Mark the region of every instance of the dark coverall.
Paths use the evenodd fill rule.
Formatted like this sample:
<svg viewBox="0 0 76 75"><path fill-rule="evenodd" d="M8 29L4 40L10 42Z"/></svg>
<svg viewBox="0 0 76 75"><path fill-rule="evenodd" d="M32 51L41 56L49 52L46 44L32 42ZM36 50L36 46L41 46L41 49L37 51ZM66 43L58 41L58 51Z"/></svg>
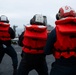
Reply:
<svg viewBox="0 0 76 75"><path fill-rule="evenodd" d="M76 58L75 57L71 57L67 59L66 59L62 57L59 59L55 59L55 62L52 63L52 68L50 74L51 75L76 75ZM52 50L54 46L54 44L56 41L56 30L54 28L49 35L47 41L46 45L44 49L46 55L53 54L53 51ZM51 61L51 58L50 59Z"/></svg>
<svg viewBox="0 0 76 75"><path fill-rule="evenodd" d="M4 49L2 44L0 44L0 64L2 60L2 59L4 55Z"/></svg>
<svg viewBox="0 0 76 75"><path fill-rule="evenodd" d="M18 74L16 75L28 75L31 70L35 69L38 73L38 75L48 75L48 71L47 64L45 59L45 55L43 54L30 54L23 52L22 51L23 55L22 53L22 59L19 66L18 70ZM24 46L23 45L22 41L24 37L23 38L24 32L20 35L18 43L20 46Z"/></svg>
<svg viewBox="0 0 76 75"><path fill-rule="evenodd" d="M15 50L11 45L11 40L5 41L0 40L0 64L5 53L9 55L11 57L13 65L13 70L15 71L17 69L18 61L17 54ZM15 37L15 33L11 27L10 27L8 32L9 32L11 39L14 39ZM4 48L3 45L7 46Z"/></svg>

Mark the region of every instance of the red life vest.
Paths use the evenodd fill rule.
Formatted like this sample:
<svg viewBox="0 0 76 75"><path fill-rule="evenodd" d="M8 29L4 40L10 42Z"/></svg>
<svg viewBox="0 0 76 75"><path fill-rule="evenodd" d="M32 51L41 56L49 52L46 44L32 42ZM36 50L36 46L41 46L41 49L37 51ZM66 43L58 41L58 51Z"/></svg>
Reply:
<svg viewBox="0 0 76 75"><path fill-rule="evenodd" d="M24 46L22 50L27 53L34 54L40 54L44 53L43 49L46 43L47 35L47 31L46 26L33 25L30 25L26 26L26 31L25 29L24 35L23 44Z"/></svg>
<svg viewBox="0 0 76 75"><path fill-rule="evenodd" d="M8 33L9 27L10 25L8 23L0 22L0 40L5 41L10 40L10 34Z"/></svg>
<svg viewBox="0 0 76 75"><path fill-rule="evenodd" d="M61 56L65 58L70 58L68 57L75 56L76 58L76 18L68 17L70 18L66 18L61 20L56 21L56 30L57 40L55 44L54 43L55 50L54 54L55 58L60 58Z"/></svg>

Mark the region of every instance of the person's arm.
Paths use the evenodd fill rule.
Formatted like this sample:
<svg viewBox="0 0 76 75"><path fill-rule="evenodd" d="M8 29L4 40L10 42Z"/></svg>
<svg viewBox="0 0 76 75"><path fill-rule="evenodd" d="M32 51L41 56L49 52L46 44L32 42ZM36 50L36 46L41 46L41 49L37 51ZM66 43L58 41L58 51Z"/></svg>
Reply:
<svg viewBox="0 0 76 75"><path fill-rule="evenodd" d="M23 43L22 43L24 36L23 38L24 32L21 32L23 33L19 36L18 45L22 47L23 45Z"/></svg>
<svg viewBox="0 0 76 75"><path fill-rule="evenodd" d="M54 44L56 41L56 30L54 28L48 36L46 44L44 48L44 53L47 55L52 54L54 52L52 50L54 46Z"/></svg>
<svg viewBox="0 0 76 75"><path fill-rule="evenodd" d="M9 32L11 39L14 39L15 37L15 32L14 31L10 26L9 31Z"/></svg>

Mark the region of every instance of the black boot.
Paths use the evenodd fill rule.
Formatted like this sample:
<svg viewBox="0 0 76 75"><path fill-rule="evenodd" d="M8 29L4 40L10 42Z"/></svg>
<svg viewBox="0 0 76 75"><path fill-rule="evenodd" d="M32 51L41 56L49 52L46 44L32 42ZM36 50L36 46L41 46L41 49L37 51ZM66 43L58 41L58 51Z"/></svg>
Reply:
<svg viewBox="0 0 76 75"><path fill-rule="evenodd" d="M17 75L17 69L14 69L13 71L13 75Z"/></svg>

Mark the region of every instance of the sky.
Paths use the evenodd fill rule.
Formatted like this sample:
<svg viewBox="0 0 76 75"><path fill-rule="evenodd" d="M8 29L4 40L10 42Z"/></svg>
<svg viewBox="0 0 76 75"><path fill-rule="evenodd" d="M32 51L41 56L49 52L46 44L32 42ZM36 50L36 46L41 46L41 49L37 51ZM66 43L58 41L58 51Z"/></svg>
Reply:
<svg viewBox="0 0 76 75"><path fill-rule="evenodd" d="M29 23L31 18L36 14L41 14L47 16L47 20L48 24L49 24L54 27L55 27L55 23L56 19L55 16L58 11L60 7L68 5L69 6L71 6L76 12L76 0L0 0L0 17L2 15L6 15L8 18L10 22L11 27L14 25L18 26L17 29L20 29L24 27L24 25L30 24Z"/></svg>

